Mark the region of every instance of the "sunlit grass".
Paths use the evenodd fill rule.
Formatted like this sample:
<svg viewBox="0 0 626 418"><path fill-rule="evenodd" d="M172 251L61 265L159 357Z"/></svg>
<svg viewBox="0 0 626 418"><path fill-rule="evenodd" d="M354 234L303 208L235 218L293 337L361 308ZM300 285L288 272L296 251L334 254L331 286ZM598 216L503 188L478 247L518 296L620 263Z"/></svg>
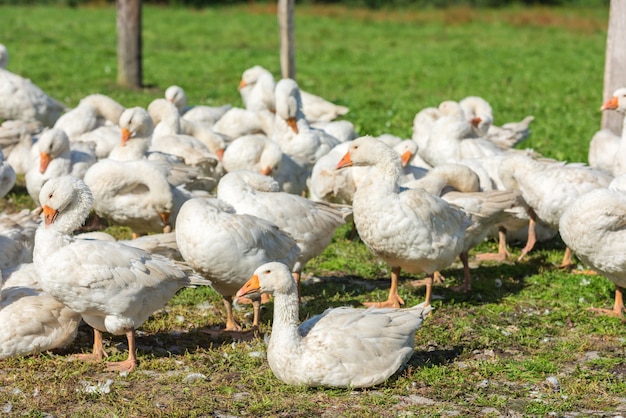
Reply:
<svg viewBox="0 0 626 418"><path fill-rule="evenodd" d="M0 361L0 409L16 416L238 416L440 416L451 413L470 416L514 413L539 416L579 412L605 414L625 408L624 322L591 314L586 307L611 307L614 285L602 277L571 274L557 269L565 246L558 240L538 246L523 262L485 263L472 269L474 290L465 296L446 287L463 279L459 263L444 271L445 285L435 287L434 312L416 336L416 350L406 369L378 388L355 391L348 389L311 389L287 386L274 377L265 360L263 335L270 330L273 304L269 302L262 310L260 338L245 342L213 337L205 331L225 323L221 297L210 288L184 289L139 329L139 369L126 377L105 372L103 365L73 362L68 355L91 350L92 330L81 326L77 340L64 351ZM424 107L476 94L490 100L498 124L533 115L532 136L523 144L553 158L585 161L590 137L599 128L607 10L585 9L538 9L365 11L332 6L298 6L296 15L297 79L302 87L351 108L348 116L362 134L390 133L409 138L414 114ZM274 5L263 3L196 10L144 6L144 90L128 91L115 86L116 57L115 10L110 8L1 7L0 40L11 50L10 70L26 76L71 107L89 93L106 93L127 106L146 105L172 83L185 87L191 104L242 104L236 87L244 69L259 63L278 75L278 37ZM348 224L338 230L330 247L304 269L302 320L331 306L356 305L387 297L389 268L372 255ZM35 207L19 178L17 186L1 205L6 210ZM409 283L420 275L403 275L399 289L408 306L423 301L424 290ZM125 336L105 337L113 361L126 357ZM250 306L242 306L234 313L245 328L250 327ZM88 393L84 387L110 380L109 391ZM127 240L131 231L113 226L106 231ZM474 252L495 251L494 242L485 242ZM558 379L559 388L550 386L549 376ZM520 254L520 246L512 246L513 259Z"/></svg>

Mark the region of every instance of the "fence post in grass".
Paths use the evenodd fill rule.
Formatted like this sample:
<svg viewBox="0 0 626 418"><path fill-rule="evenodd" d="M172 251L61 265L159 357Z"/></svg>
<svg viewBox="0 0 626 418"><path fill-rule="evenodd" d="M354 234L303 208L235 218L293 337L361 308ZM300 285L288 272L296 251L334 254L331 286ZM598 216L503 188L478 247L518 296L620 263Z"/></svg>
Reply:
<svg viewBox="0 0 626 418"><path fill-rule="evenodd" d="M295 79L295 47L294 24L294 18L295 0L278 0L278 18L280 37L280 53L281 73L283 78L290 78Z"/></svg>
<svg viewBox="0 0 626 418"><path fill-rule="evenodd" d="M142 50L141 27L141 0L117 0L117 34L118 38L117 49L118 66L117 77L117 81L120 85L133 88L138 88L142 86Z"/></svg>
<svg viewBox="0 0 626 418"><path fill-rule="evenodd" d="M620 0L611 0L607 37L604 78L603 101L608 100L616 89L626 86L626 48L623 47L626 43L626 1ZM606 111L602 113L602 120L601 127L604 129L609 129L618 135L622 132L623 115L617 112Z"/></svg>

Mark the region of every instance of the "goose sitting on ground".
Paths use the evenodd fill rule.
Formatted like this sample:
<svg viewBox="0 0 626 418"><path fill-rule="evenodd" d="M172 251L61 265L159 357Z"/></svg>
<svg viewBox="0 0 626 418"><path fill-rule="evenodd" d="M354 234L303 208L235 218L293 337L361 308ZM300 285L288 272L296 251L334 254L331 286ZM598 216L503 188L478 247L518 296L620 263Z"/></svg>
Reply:
<svg viewBox="0 0 626 418"><path fill-rule="evenodd" d="M102 345L102 331L127 336L129 356L125 361L107 363L107 369L114 371L132 371L136 366L135 330L144 323L154 311L161 308L183 287L193 284L208 285L207 281L191 275L170 259L148 253L142 250L114 242L74 239L70 234L83 224L94 201L90 190L82 180L69 176L62 176L48 181L41 190L40 203L43 208L43 224L37 231L35 239L34 263L38 274L42 290L81 315L94 330L94 342L93 353L79 356L87 360L101 360L105 354Z"/></svg>
<svg viewBox="0 0 626 418"><path fill-rule="evenodd" d="M466 117L470 122L475 131L478 136L483 137L492 142L499 147L503 149L509 149L514 147L527 138L530 134L529 124L534 120L534 116L528 116L518 122L512 122L506 123L501 126L494 125L494 119L491 106L484 98L477 96L468 96L460 101L459 104L465 112Z"/></svg>
<svg viewBox="0 0 626 418"><path fill-rule="evenodd" d="M74 340L81 320L81 315L49 295L33 288L25 287L12 287L3 289L0 293L0 359L16 356L25 356L67 346Z"/></svg>
<svg viewBox="0 0 626 418"><path fill-rule="evenodd" d="M608 188L594 190L577 198L565 211L561 217L559 225L559 231L564 242L583 263L613 282L616 287L615 302L612 310L606 309L593 309L598 312L623 317L624 313L623 293L626 285L626 173L615 178L610 184Z"/></svg>
<svg viewBox="0 0 626 418"><path fill-rule="evenodd" d="M0 214L0 269L6 269L13 268L22 263L30 263L32 259L35 232L39 224L38 217L35 213L31 213L27 208L20 212L11 214L4 213Z"/></svg>
<svg viewBox="0 0 626 418"><path fill-rule="evenodd" d="M33 201L37 202L39 197L39 192L42 186L48 179L65 175L71 175L78 178L83 178L88 168L96 162L96 156L92 153L76 149L71 149L69 138L63 130L56 128L51 128L43 133L35 145L39 153L38 160L29 170L25 176L26 188Z"/></svg>
<svg viewBox="0 0 626 418"><path fill-rule="evenodd" d="M39 121L43 126L52 127L66 109L65 105L49 96L39 87L30 80L7 70L4 66L0 66L0 119L9 120ZM5 65L8 61L8 53L2 44L5 52L3 53Z"/></svg>
<svg viewBox="0 0 626 418"><path fill-rule="evenodd" d="M187 106L187 96L185 90L181 87L176 85L172 85L165 90L165 99L173 103L176 107L183 118L191 121L198 122L212 127L232 106L230 104L219 106L209 106L203 105Z"/></svg>
<svg viewBox="0 0 626 418"><path fill-rule="evenodd" d="M329 122L340 116L346 115L349 111L347 107L335 104L321 97L305 91L301 91L303 111L306 117L311 123L318 122ZM261 78L266 77L274 81L273 75L266 69L261 66L257 65L244 71L239 87L239 91L246 106L246 108L250 108L248 102L255 101L251 98L254 89ZM269 98L269 93L270 85L267 81L264 88L266 98ZM267 107L271 109L271 101L268 101Z"/></svg>
<svg viewBox="0 0 626 418"><path fill-rule="evenodd" d="M344 387L357 388L373 386L384 382L406 364L414 352L415 332L420 328L431 309L423 304L405 309L382 309L378 308L360 309L345 307L330 309L305 321L299 326L297 289L288 267L281 263L273 262L258 267L253 275L237 293L238 297L264 292L274 294L274 316L270 341L267 347L268 362L273 373L285 383L294 385Z"/></svg>
<svg viewBox="0 0 626 418"><path fill-rule="evenodd" d="M12 166L7 162L1 149L0 150L0 198L2 198L9 193L15 184L16 180L16 173Z"/></svg>
<svg viewBox="0 0 626 418"><path fill-rule="evenodd" d="M282 79L277 83L275 91L276 103L276 113L272 138L279 144L283 152L289 155L296 163L310 171L317 160L328 152L339 143L339 140L322 130L311 127L303 112L299 87L293 79Z"/></svg>
<svg viewBox="0 0 626 418"><path fill-rule="evenodd" d="M222 295L226 311L226 331L238 331L242 329L232 315L232 298L259 265L272 261L281 261L293 266L299 251L294 239L271 222L251 215L238 214L232 206L222 200L213 198L193 198L184 203L178 215L175 231L179 250L185 261L212 283L213 288ZM259 325L260 300L253 300L254 313L253 328Z"/></svg>
<svg viewBox="0 0 626 418"><path fill-rule="evenodd" d="M337 166L338 169L351 166L370 166L369 171L365 180L358 186L353 199L353 210L354 222L360 237L372 252L389 264L392 270L390 290L388 300L376 305L382 307L398 307L404 303L398 292L398 282L401 268L410 273L426 273L426 305L430 304L432 289L433 274L449 266L463 249L465 230L472 224L465 214L442 199L429 193L422 189L402 189L398 183L402 168L400 157L393 149L372 137L361 137L351 142L347 152Z"/></svg>
<svg viewBox="0 0 626 418"><path fill-rule="evenodd" d="M94 198L93 208L97 215L108 220L113 224L129 227L137 235L158 232L170 232L171 227L175 222L178 211L183 202L192 197L188 191L174 186L168 180L169 173L168 165L161 165L149 160L119 161L104 159L93 165L85 175L84 180L92 191Z"/></svg>

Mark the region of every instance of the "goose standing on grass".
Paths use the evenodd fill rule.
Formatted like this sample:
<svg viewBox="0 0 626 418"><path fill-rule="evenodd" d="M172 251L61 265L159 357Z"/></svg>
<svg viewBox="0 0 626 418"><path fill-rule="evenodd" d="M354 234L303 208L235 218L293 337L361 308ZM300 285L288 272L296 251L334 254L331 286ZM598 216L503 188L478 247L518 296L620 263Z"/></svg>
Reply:
<svg viewBox="0 0 626 418"><path fill-rule="evenodd" d="M3 57L3 64L0 68L0 119L9 120L39 121L43 126L52 127L66 109L65 105L49 96L40 88L30 80L13 73L5 68L8 61L8 52L2 44L4 50Z"/></svg>
<svg viewBox="0 0 626 418"><path fill-rule="evenodd" d="M179 250L185 261L212 283L212 287L222 295L226 311L226 331L239 331L242 327L235 321L232 311L232 298L259 265L272 261L280 261L293 266L299 251L294 239L271 222L251 215L238 214L232 206L222 200L213 198L206 199L194 198L184 203L178 215L175 231ZM254 313L253 328L259 325L260 300L253 300Z"/></svg>
<svg viewBox="0 0 626 418"><path fill-rule="evenodd" d="M624 305L623 294L626 287L626 173L615 178L610 184L608 188L595 190L581 196L572 203L565 211L561 217L559 225L559 231L564 242L583 263L610 280L616 285L614 309L592 309L597 312L622 317L624 316Z"/></svg>
<svg viewBox="0 0 626 418"><path fill-rule="evenodd" d="M398 281L401 269L411 273L426 273L426 305L430 304L432 289L433 274L449 266L463 249L465 231L470 225L470 221L462 211L450 205L442 199L429 193L422 189L403 189L398 183L402 168L400 157L393 149L374 138L365 136L351 142L347 152L337 166L338 169L353 166L370 166L366 179L358 186L353 199L353 210L354 222L360 237L372 252L390 265L392 269L390 290L388 300L384 302L370 305L382 307L398 307L404 303L398 292Z"/></svg>
<svg viewBox="0 0 626 418"><path fill-rule="evenodd" d="M592 139L590 144L588 160L590 166L605 170L616 176L626 173L626 129L623 127L621 136L616 135L608 130L602 130L596 133ZM602 105L601 110L614 110L622 114L624 118L623 125L626 126L626 88L619 88L613 94L613 96Z"/></svg>
<svg viewBox="0 0 626 418"><path fill-rule="evenodd" d="M422 188L433 195L438 196L455 207L460 208L471 219L471 224L465 232L463 243L463 249L459 255L463 265L464 277L463 284L453 289L467 292L471 291L471 275L469 265L469 250L480 244L489 233L492 227L501 224L510 218L510 211L520 204L521 198L518 190L497 190L481 191L478 175L465 165L459 164L443 164L432 169L421 178L402 184L408 188Z"/></svg>
<svg viewBox="0 0 626 418"><path fill-rule="evenodd" d="M535 226L538 218L552 228L558 229L561 216L579 197L593 190L608 187L613 177L605 171L596 169L580 163L568 163L547 159L537 159L527 155L515 154L503 159L499 169L501 180L507 188L519 190L523 199L530 208L529 214L530 218L528 232L528 240L519 258L522 259L533 247L536 241ZM572 267L572 250L567 246L563 259L561 267Z"/></svg>
<svg viewBox="0 0 626 418"><path fill-rule="evenodd" d="M297 289L288 267L281 263L273 262L258 267L253 275L237 293L238 297L264 292L274 294L274 316L270 341L267 347L268 362L273 373L283 382L294 385L360 388L373 386L384 382L408 362L414 352L415 334L432 308L422 304L406 309L360 309L345 307L330 309L309 319L298 326L299 318Z"/></svg>
<svg viewBox="0 0 626 418"><path fill-rule="evenodd" d="M85 321L94 329L94 342L93 353L80 355L84 360L99 361L106 355L102 346L102 331L118 335L127 335L129 356L126 361L106 363L110 371L133 371L137 363L136 355L135 330L144 323L154 311L161 308L183 287L193 284L208 285L206 281L191 275L170 259L148 253L142 250L114 242L74 239L70 234L84 223L93 202L93 198L88 186L81 180L66 175L48 181L41 190L40 203L43 208L43 225L36 231L34 261L43 291L52 296L76 312L80 313Z"/></svg>
<svg viewBox="0 0 626 418"><path fill-rule="evenodd" d="M293 237L297 244L300 251L293 269L293 274L299 289L302 270L309 260L320 255L325 248L329 245L336 229L345 223L344 217L350 215L350 211L346 212L323 203L315 202L303 197L279 191L278 183L270 177L249 171L242 170L228 173L221 179L218 186L217 197L232 205L238 213L251 215L268 220Z"/></svg>

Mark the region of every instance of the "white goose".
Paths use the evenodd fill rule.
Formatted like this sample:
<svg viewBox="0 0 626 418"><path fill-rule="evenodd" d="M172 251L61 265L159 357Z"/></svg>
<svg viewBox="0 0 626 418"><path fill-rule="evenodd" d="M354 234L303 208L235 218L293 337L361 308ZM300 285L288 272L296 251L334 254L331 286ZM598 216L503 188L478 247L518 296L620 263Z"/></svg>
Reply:
<svg viewBox="0 0 626 418"><path fill-rule="evenodd" d="M254 102L261 99L255 97L254 88L258 83L263 83L263 87L257 95L263 95L267 108L272 110L272 102L269 95L274 79L273 75L266 69L261 66L257 65L244 71L239 87L240 94L247 108L255 108ZM311 93L301 90L303 111L307 119L311 122L328 122L349 112L349 108L344 106L338 105Z"/></svg>
<svg viewBox="0 0 626 418"><path fill-rule="evenodd" d="M238 213L252 215L270 221L294 238L300 251L293 269L293 273L299 288L301 271L309 260L320 255L325 248L329 245L336 229L345 223L344 217L350 214L322 203L315 202L303 197L279 191L277 183L270 177L250 171L240 170L228 173L221 179L218 185L217 197L232 205Z"/></svg>
<svg viewBox="0 0 626 418"><path fill-rule="evenodd" d="M69 138L63 130L56 128L51 128L43 133L35 145L39 153L38 160L28 171L25 176L26 188L32 199L37 203L39 196L39 192L42 186L48 179L65 175L71 175L78 178L83 178L88 168L96 162L96 155L77 149L71 149Z"/></svg>
<svg viewBox="0 0 626 418"><path fill-rule="evenodd" d="M339 140L319 129L312 128L303 113L299 87L293 79L282 79L277 83L275 91L276 101L276 113L272 138L279 144L284 153L288 154L295 162L310 171L317 160L328 152L339 143Z"/></svg>
<svg viewBox="0 0 626 418"><path fill-rule="evenodd" d="M39 224L37 215L31 213L27 208L20 212L12 214L8 214L4 213L0 214L0 269L4 270L15 267L22 263L30 263L32 259L35 232Z"/></svg>
<svg viewBox="0 0 626 418"><path fill-rule="evenodd" d="M219 163L225 147L224 141L216 137L210 140L211 146L216 152L211 151L208 144L196 137L185 133L182 128L183 124L177 110L173 104L164 99L154 99L148 107L148 113L156 125L151 133L150 150L173 155L183 159L185 164L202 168L206 176L214 176L218 178L223 174ZM134 108L133 112L138 113L144 112L142 108ZM139 120L145 119L145 115L141 117L137 116L133 117Z"/></svg>
<svg viewBox="0 0 626 418"><path fill-rule="evenodd" d="M76 312L80 313L85 321L94 328L94 342L93 353L80 356L87 360L101 360L105 354L102 345L102 331L127 337L129 354L126 361L107 363L107 369L117 371L133 371L137 364L135 338L135 331L154 311L163 307L179 289L191 284L209 284L204 280L190 275L169 259L114 242L73 239L70 234L83 223L92 205L93 198L89 189L82 180L65 175L48 181L41 190L40 203L43 208L44 225L37 230L35 241L34 262L43 290Z"/></svg>
<svg viewBox="0 0 626 418"><path fill-rule="evenodd" d="M287 266L276 262L261 265L236 295L243 296L263 292L274 294L274 316L270 341L267 347L268 362L273 373L283 382L294 385L344 387L357 388L373 386L384 382L406 364L414 352L415 332L420 328L431 309L423 304L405 309L358 309L347 307L330 309L309 319L298 326L298 298L296 286Z"/></svg>
<svg viewBox="0 0 626 418"><path fill-rule="evenodd" d="M212 126L223 116L225 112L229 110L232 106L230 104L219 106L209 106L203 105L187 106L187 96L185 90L181 87L176 85L172 85L165 90L165 99L173 103L176 107L183 118L187 120L201 123L205 125Z"/></svg>
<svg viewBox="0 0 626 418"><path fill-rule="evenodd" d="M7 162L1 149L0 150L0 198L2 198L9 193L15 184L16 180L16 173L13 167Z"/></svg>
<svg viewBox="0 0 626 418"><path fill-rule="evenodd" d="M51 296L34 288L24 287L12 287L3 289L0 293L0 359L16 356L25 356L67 346L74 340L81 320L81 315L73 311L64 304Z"/></svg>
<svg viewBox="0 0 626 418"><path fill-rule="evenodd" d="M559 231L564 242L582 262L613 282L616 287L615 302L612 310L606 309L593 309L597 312L623 317L624 313L623 293L626 285L626 175L620 175L611 182L608 188L594 190L577 198L562 214L559 225Z"/></svg>
<svg viewBox="0 0 626 418"><path fill-rule="evenodd" d="M371 137L361 137L351 142L347 152L337 166L337 169L352 166L370 166L367 178L357 187L353 201L354 222L361 238L371 251L390 265L392 269L390 290L388 300L377 305L383 307L398 307L404 302L398 293L398 281L401 269L414 273L426 273L426 304L430 304L433 274L449 266L463 249L465 231L470 225L470 221L462 211L453 207L442 199L421 189L402 189L398 183L402 168L400 158L396 152L381 142Z"/></svg>
<svg viewBox="0 0 626 418"><path fill-rule="evenodd" d="M134 107L126 110L120 118L121 136L121 141L111 152L108 158L120 161L130 161L147 159L165 167L170 171L168 179L172 184L179 185L184 183L188 190L201 189L207 191L212 190L223 173L223 170L217 156L211 153L204 145L194 138L186 135L166 135L154 141L152 119L147 111L140 107ZM181 173L184 179L177 178ZM158 146L153 146L156 141Z"/></svg>
<svg viewBox="0 0 626 418"><path fill-rule="evenodd" d="M238 170L249 170L270 176L277 181L281 190L292 194L301 195L307 188L307 171L297 164L287 155L282 151L277 143L264 135L257 134L255 135L245 135L234 140L226 149L223 157L222 164L227 172Z"/></svg>
<svg viewBox="0 0 626 418"><path fill-rule="evenodd" d="M293 266L298 253L298 248L293 238L268 221L247 214L238 214L232 206L219 199L207 199L193 198L184 203L178 215L175 231L179 250L185 261L206 278L212 282L212 287L222 295L226 311L226 331L237 331L241 328L232 315L232 298L259 265L271 261L281 261ZM253 326L259 326L260 301L255 300Z"/></svg>
<svg viewBox="0 0 626 418"><path fill-rule="evenodd" d="M477 96L468 96L460 101L459 104L465 112L466 117L470 122L474 130L478 136L483 137L490 141L502 149L509 149L514 147L527 138L530 134L529 124L534 120L534 116L528 116L518 122L512 122L506 123L501 126L494 125L494 120L491 106L484 98Z"/></svg>
<svg viewBox="0 0 626 418"><path fill-rule="evenodd" d="M419 144L418 152L423 159L433 167L441 164L458 162L464 159L498 155L502 154L504 151L493 143L484 138L477 137L470 122L466 119L465 114L459 104L453 101L444 101L439 106L439 110L442 116L434 122L428 139L423 146Z"/></svg>
<svg viewBox="0 0 626 418"><path fill-rule="evenodd" d="M126 161L117 161L109 159L104 159L93 165L85 175L84 180L92 191L94 198L93 207L98 216L108 219L111 223L129 227L136 235L158 232L169 232L170 226L174 224L178 210L184 201L190 198L189 193L172 185L168 180L169 172L167 165L160 165L148 160Z"/></svg>
<svg viewBox="0 0 626 418"><path fill-rule="evenodd" d="M51 127L67 108L63 104L49 96L40 88L29 80L11 72L3 66L0 66L0 119L13 120L38 121L45 126ZM4 58L4 66L8 61L8 52L5 47Z"/></svg>
<svg viewBox="0 0 626 418"><path fill-rule="evenodd" d="M528 155L516 154L503 159L499 169L500 177L506 188L519 190L524 200L530 208L530 221L528 235L528 241L521 254L520 259L524 257L534 246L536 239L534 227L538 218L551 227L558 229L561 216L564 212L578 197L598 188L607 188L613 177L604 171L581 164L560 162L548 159L536 159ZM571 249L567 247L561 267L571 266Z"/></svg>
<svg viewBox="0 0 626 418"><path fill-rule="evenodd" d="M616 176L626 173L626 129L622 128L622 133L620 137L607 130L602 130L596 133L592 139L590 144L588 160L590 166L605 170ZM626 126L626 88L620 88L615 91L612 97L603 104L600 110L614 110L620 113L624 116L624 126Z"/></svg>

